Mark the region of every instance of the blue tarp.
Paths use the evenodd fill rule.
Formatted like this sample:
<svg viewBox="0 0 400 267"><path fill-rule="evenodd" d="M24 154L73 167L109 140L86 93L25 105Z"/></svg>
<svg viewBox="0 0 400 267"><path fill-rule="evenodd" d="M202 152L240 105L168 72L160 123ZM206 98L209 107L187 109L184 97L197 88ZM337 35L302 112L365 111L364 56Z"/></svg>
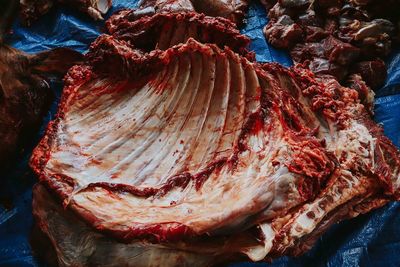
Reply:
<svg viewBox="0 0 400 267"><path fill-rule="evenodd" d="M276 267L297 266L352 266L378 266L391 267L400 266L400 203L391 203L385 207L373 212L339 224L331 228L319 241L311 251L299 258L291 258L285 257L275 260L272 264L262 263L240 263L232 265L236 267L253 266L272 266ZM43 123L42 131L34 139L17 166L7 173L1 174L0 181L0 266L47 266L33 257L29 240L33 222L31 211L31 188L36 180L30 171L27 162L32 149L39 139L45 126L54 114L57 106L57 100ZM100 22L95 22L71 10L62 9L54 11L42 18L30 28L22 28L17 21L13 28L13 33L7 41L12 45L28 53L33 53L61 46L69 47L84 53L92 41L104 31L104 24ZM378 92L375 105L375 120L384 125L385 132L398 147L400 144L400 50L393 52L388 61L389 75L385 86ZM262 34L262 28L267 23L266 15L262 7L253 3L249 12L248 22L242 32L252 38L252 49L256 52L258 61L276 61L288 66L292 63L290 59L286 53L275 49L267 44ZM114 0L114 7L109 13L124 7L136 7L137 0ZM62 84L55 82L51 82L58 99L61 93Z"/></svg>

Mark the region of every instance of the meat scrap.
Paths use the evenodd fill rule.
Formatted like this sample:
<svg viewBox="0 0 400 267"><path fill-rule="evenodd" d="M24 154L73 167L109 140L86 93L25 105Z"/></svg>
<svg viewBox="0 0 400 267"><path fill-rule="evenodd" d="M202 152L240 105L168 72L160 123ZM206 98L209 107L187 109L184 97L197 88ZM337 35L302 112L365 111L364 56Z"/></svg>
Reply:
<svg viewBox="0 0 400 267"><path fill-rule="evenodd" d="M29 26L35 21L42 16L50 11L53 6L57 5L61 5L70 7L80 11L87 14L95 20L103 20L103 15L107 13L112 4L112 0L47 0L20 0L20 16L23 23L27 26Z"/></svg>
<svg viewBox="0 0 400 267"><path fill-rule="evenodd" d="M64 48L59 48L33 55L28 55L16 49L0 43L0 152L0 160L2 167L7 166L10 162L21 150L24 144L31 139L32 134L40 125L43 116L47 111L52 99L52 93L46 78L52 74L64 75L71 66L79 62L82 56L77 52Z"/></svg>
<svg viewBox="0 0 400 267"><path fill-rule="evenodd" d="M400 1L394 0L385 1L373 0L364 1L342 0L320 0L316 1L304 0L262 0L267 9L270 20L264 29L264 33L268 41L276 47L290 50L293 60L297 63L303 63L317 74L331 75L344 84L350 85L353 83L347 83L350 75L360 75L370 88L377 89L383 85L386 77L386 67L381 60L390 53L393 42L397 42L399 34L400 10Z"/></svg>
<svg viewBox="0 0 400 267"><path fill-rule="evenodd" d="M47 81L49 77L56 75L63 76L72 65L79 63L82 59L82 55L72 50L64 48L58 48L33 55L29 55L9 46L4 43L5 36L12 22L18 6L18 3L14 1L9 1L0 12L0 120L0 163L1 167L9 167L20 153L28 142L32 139L32 135L40 126L42 118L47 111L51 102L53 95L51 90Z"/></svg>
<svg viewBox="0 0 400 267"><path fill-rule="evenodd" d="M20 3L20 16L23 24L27 25L25 26L30 26L32 23L45 14L47 14L53 6L55 1L51 0L21 0Z"/></svg>
<svg viewBox="0 0 400 267"><path fill-rule="evenodd" d="M218 17L223 17L228 19L239 25L243 23L244 18L248 8L248 4L249 0L142 0L140 3L140 8L146 10L154 9L154 12L182 12L195 11L199 13L203 13L209 16Z"/></svg>
<svg viewBox="0 0 400 267"><path fill-rule="evenodd" d="M40 181L34 190L33 212L40 228L48 236L55 248L60 266L206 266L247 258L254 261L266 260L285 255L298 255L305 252L330 225L372 210L400 197L400 153L383 133L382 127L373 122L364 105L360 103L357 91L343 86L330 76L316 76L309 70L299 67L288 69L275 63L259 64L247 59L239 43L212 44L213 36L200 34L209 30L211 18L174 14L140 18L143 28L118 14L108 24L111 35L102 35L92 44L84 62L70 69L57 115L49 125L45 135L33 153L30 164ZM173 30L158 30L158 20L181 24ZM221 32L222 40L240 40L234 31ZM148 45L139 36L151 36L150 32L160 36L150 38ZM198 23L187 23L194 18L200 19Z"/></svg>

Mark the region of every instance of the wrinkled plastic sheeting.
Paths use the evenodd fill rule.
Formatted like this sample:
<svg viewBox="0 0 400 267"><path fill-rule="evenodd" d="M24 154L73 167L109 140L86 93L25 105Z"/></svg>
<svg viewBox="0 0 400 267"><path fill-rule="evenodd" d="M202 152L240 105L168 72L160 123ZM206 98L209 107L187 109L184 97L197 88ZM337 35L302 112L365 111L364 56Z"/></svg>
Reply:
<svg viewBox="0 0 400 267"><path fill-rule="evenodd" d="M376 211L336 225L323 235L313 249L301 257L295 258L283 257L275 260L271 263L243 263L233 264L232 267L249 267L258 266L291 267L326 266L330 267L343 266L347 267L360 266L374 266L394 267L400 266L400 227L400 204L392 203ZM32 142L17 165L10 170L0 175L0 266L33 266L44 267L45 263L40 262L33 256L29 240L33 222L31 211L31 189L36 179L29 170L27 162L33 148L40 138L49 120L54 116L59 98L61 94L62 86L61 82L53 81L52 86L57 97L43 123L42 129ZM60 46L66 46L82 52L87 51L89 44L100 34L104 31L104 22L95 22L83 15L68 9L54 10L42 18L30 28L21 27L17 21L13 28L13 33L8 40L10 44L28 53L33 53ZM387 61L389 74L385 86L378 91L375 106L375 120L383 124L386 135L398 146L400 146L400 50L393 53ZM257 60L262 62L269 61L275 61L289 67L293 63L285 52L275 49L267 44L262 33L262 29L267 22L265 11L259 4L253 3L250 8L246 26L241 31L252 39L251 49L255 51ZM135 7L138 1L128 0L114 0L114 5L108 16L118 9Z"/></svg>

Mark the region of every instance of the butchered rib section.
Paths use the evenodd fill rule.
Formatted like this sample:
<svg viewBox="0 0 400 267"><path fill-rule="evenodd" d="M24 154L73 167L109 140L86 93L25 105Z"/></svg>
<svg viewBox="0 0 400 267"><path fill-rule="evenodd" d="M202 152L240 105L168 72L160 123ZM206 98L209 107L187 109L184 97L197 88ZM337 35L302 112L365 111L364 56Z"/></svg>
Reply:
<svg viewBox="0 0 400 267"><path fill-rule="evenodd" d="M257 65L227 49L221 50L217 45L203 45L192 39L186 43L161 51L144 54L132 49L132 45L113 36L103 36L93 45L87 61L89 73L84 81L71 79L67 86L57 119L36 151L32 160L32 166L45 184L58 192L69 208L96 229L128 242L141 239L157 243L186 251L195 251L202 247L204 253L216 251L222 246L221 254L242 253L255 260L303 251L299 242L306 239L308 244L334 220L351 217L370 209L366 208L341 216L334 216L337 210L352 203L377 207L396 197L392 192L398 192L399 162L398 152L382 135L380 128L372 123L354 91L329 80L323 83L314 79L312 75L296 69L288 70L276 64ZM118 76L111 66L98 68L103 62L117 62L124 71ZM387 173L388 166L393 166L394 173Z"/></svg>
<svg viewBox="0 0 400 267"><path fill-rule="evenodd" d="M185 43L188 39L192 38L202 43L210 43L215 44L223 49L226 46L230 47L233 51L247 57L251 60L254 60L254 53L248 51L247 49L250 42L249 38L241 34L234 24L228 20L220 17L211 17L192 12L182 13L162 13L151 16L146 16L138 18L134 15L136 10L123 10L115 14L106 23L109 33L118 39L128 42L136 48L144 51L149 52L155 49L165 50L175 45Z"/></svg>
<svg viewBox="0 0 400 267"><path fill-rule="evenodd" d="M248 217L266 208L273 199L274 178L267 179L275 173L268 162L270 156L261 154L276 150L264 145L262 140L269 134L262 132L263 122L253 123L251 118L261 115L260 97L261 89L255 72L251 64L228 50L224 52L215 47L203 46L191 40L186 47L182 46L178 56L168 60L165 66L152 80L139 88L130 89L129 82L120 87L120 83L112 81L107 84L118 84L118 91L107 87L98 89L90 82L80 86L77 100L64 114L63 120L58 126L57 141L51 152L51 156L44 170L45 175L49 177L56 175L62 164L63 174L75 180L74 193L69 199L74 209L83 214L95 212L97 228L111 228L123 232L132 230L130 224L142 225L138 229L153 225L184 225L196 233L232 231L246 222ZM233 209L228 212L220 209L222 198ZM99 80L96 84L102 88L108 82ZM100 93L86 97L85 90ZM249 188L254 195L242 197ZM249 148L245 151L240 151L239 143ZM116 216L109 217L109 210L116 211ZM106 200L110 197L122 200L116 202ZM90 105L100 112L90 112ZM81 107L86 111L81 119ZM129 189L118 184L134 186ZM183 234L190 234L190 230L183 230ZM210 196L209 188L215 188ZM164 53L169 57L170 50ZM289 180L294 178L287 174Z"/></svg>

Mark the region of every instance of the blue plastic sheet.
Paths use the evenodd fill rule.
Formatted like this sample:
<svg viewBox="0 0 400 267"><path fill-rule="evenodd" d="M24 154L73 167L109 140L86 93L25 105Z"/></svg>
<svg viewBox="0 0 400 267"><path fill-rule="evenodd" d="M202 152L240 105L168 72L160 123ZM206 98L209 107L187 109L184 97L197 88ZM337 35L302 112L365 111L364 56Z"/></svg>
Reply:
<svg viewBox="0 0 400 267"><path fill-rule="evenodd" d="M391 203L385 207L373 212L339 224L334 226L322 237L311 251L301 257L295 258L283 257L276 260L272 263L240 263L231 265L235 267L254 266L271 266L275 267L298 266L326 266L330 267L343 266L374 266L395 267L400 266L400 203ZM46 117L39 135L34 138L19 162L10 172L1 174L0 181L0 266L47 266L33 257L29 240L33 222L31 211L31 188L36 180L30 171L27 162L32 149L39 139L45 126L54 114L57 107L56 100L51 110ZM30 28L22 28L17 21L13 28L13 33L7 41L12 45L28 53L33 53L60 46L70 47L84 53L90 44L104 29L104 24L100 22L94 22L88 18L71 10L61 9L53 11L41 19ZM375 120L383 124L385 132L398 147L400 144L400 50L393 53L387 61L389 72L386 84L377 94L375 109ZM251 49L255 51L258 61L276 61L288 67L292 64L291 60L285 52L277 50L267 44L262 34L262 28L267 22L265 11L259 4L253 3L250 8L247 24L242 31L252 39ZM114 5L109 14L124 7L135 7L138 2L134 0L114 0ZM63 86L56 82L51 82L58 100Z"/></svg>

